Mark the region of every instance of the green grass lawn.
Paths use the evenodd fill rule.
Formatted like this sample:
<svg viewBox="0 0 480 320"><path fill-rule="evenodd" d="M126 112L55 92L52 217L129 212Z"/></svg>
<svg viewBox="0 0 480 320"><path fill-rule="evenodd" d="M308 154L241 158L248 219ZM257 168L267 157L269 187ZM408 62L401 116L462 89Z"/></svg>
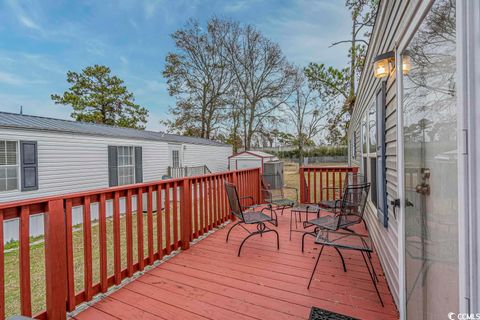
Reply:
<svg viewBox="0 0 480 320"><path fill-rule="evenodd" d="M284 162L284 181L287 186L297 188L300 197L300 184L299 167L298 163L288 162ZM291 189L285 189L285 196L290 199L295 199L295 191ZM347 166L346 164L340 163L323 163L314 166L323 166L327 167L338 166ZM335 181L332 179L329 180L329 187L333 187L335 182L338 187L339 178L338 174L335 178ZM317 187L318 188L320 181L320 176L321 175L317 174ZM311 191L312 198L313 200L313 188ZM322 182L325 183L325 177ZM317 201L320 197L317 195ZM320 191L317 189L317 193Z"/></svg>
<svg viewBox="0 0 480 320"><path fill-rule="evenodd" d="M30 261L32 305L32 313L35 314L45 309L45 256L43 237L39 237L31 238L30 255ZM19 242L14 242L9 242L5 249L15 249L4 254L5 264L5 297L6 317L20 313L19 251L18 248ZM78 225L73 228L73 243L74 271L75 275L74 279L76 292L83 290L84 284L84 266L83 225ZM99 225L97 221L92 221L92 270L93 284L98 283L100 279ZM113 218L107 218L107 272L109 276L114 274L113 237ZM122 269L126 268L126 222L125 215L122 215L120 220L121 238L121 255ZM138 250L137 225L137 217L135 212L132 216L133 260L137 261ZM144 214L143 220L144 240L144 256L148 256L148 229L147 214ZM157 233L156 212L153 215L153 229L154 239L153 243L154 253L157 249ZM171 240L173 244L173 214L170 214L171 226ZM163 236L163 247L165 247L165 230L162 230ZM163 226L165 226L165 217L163 213ZM40 241L40 243L32 244L32 243ZM177 234L180 236L180 229Z"/></svg>

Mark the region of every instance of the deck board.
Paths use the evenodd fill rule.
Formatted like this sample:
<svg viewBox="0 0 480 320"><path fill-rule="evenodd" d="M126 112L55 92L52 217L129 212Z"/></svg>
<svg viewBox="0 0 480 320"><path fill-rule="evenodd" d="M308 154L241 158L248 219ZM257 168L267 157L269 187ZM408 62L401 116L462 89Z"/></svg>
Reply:
<svg viewBox="0 0 480 320"><path fill-rule="evenodd" d="M305 254L301 252L301 233L294 233L290 242L288 237L289 211L279 218L281 224L277 229L280 235L280 251L276 250L274 234L249 239L244 246L241 257L237 257L238 247L246 233L240 228L232 232L229 243L225 243L226 234L230 226L215 232L190 248L158 266L116 292L77 315L76 319L267 319L307 319L312 305L317 307L363 319L398 319L398 313L390 293L377 256L373 254L372 259L380 280L378 286L386 307L381 306L359 252L343 251L348 272L343 272L339 257L332 248L325 249L310 289L306 288L319 248L313 244L313 238L307 238ZM356 231L366 233L362 226L358 226Z"/></svg>

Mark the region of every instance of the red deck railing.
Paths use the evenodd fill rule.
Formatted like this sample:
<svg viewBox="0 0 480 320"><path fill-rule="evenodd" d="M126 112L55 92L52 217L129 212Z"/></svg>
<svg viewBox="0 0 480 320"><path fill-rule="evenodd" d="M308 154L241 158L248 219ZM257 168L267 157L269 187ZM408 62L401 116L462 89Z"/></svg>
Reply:
<svg viewBox="0 0 480 320"><path fill-rule="evenodd" d="M339 194L339 190L341 190L345 179L345 175L349 172L358 173L358 167L333 167L309 166L300 168L300 201L303 203L317 203L321 201L326 201L338 199Z"/></svg>
<svg viewBox="0 0 480 320"><path fill-rule="evenodd" d="M92 300L93 295L106 292L108 288L120 284L122 280L145 268L178 248L188 249L190 241L230 219L230 213L224 189L224 181L236 183L240 196L252 196L257 202L260 197L260 169L242 170L117 187L52 197L19 201L0 204L0 320L5 319L5 273L3 231L4 222L13 219L19 219L19 241L20 311L22 315L32 316L32 297L30 243L29 225L31 216L35 214L44 214L45 301L47 309L34 314L37 319L66 319L66 311L72 311L81 303ZM82 207L83 221L83 288L79 292L75 290L74 243L74 228L72 220L73 209L78 206ZM107 214L113 222L113 273L108 274L107 222ZM92 237L92 203L98 206L98 248L93 248ZM133 210L144 214L136 214L136 238L137 256L134 256ZM98 263L95 270L99 270L99 281L94 283L93 266ZM99 251L99 260L94 261L91 253L94 249ZM125 219L125 229L123 242L121 230L121 219ZM122 259L122 243L126 243L126 255ZM161 208L164 214L156 214L157 208ZM136 209L132 208L134 198L136 202Z"/></svg>

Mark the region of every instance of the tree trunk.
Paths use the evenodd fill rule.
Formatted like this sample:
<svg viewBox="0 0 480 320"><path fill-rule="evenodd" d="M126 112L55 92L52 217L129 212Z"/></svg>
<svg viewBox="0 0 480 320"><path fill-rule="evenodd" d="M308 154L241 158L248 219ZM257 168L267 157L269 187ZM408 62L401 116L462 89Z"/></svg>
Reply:
<svg viewBox="0 0 480 320"><path fill-rule="evenodd" d="M251 150L250 149L251 147L251 143L253 135L253 128L255 117L255 110L256 106L253 102L250 107L250 112L249 119L247 137L248 135L247 141L248 145L248 149L247 148L247 144L246 146L246 150Z"/></svg>
<svg viewBox="0 0 480 320"><path fill-rule="evenodd" d="M206 130L206 114L207 110L206 101L206 96L205 87L202 96L202 102L201 121L201 132L200 134L202 138L206 138L205 134Z"/></svg>
<svg viewBox="0 0 480 320"><path fill-rule="evenodd" d="M233 146L233 152L235 155L238 151L238 146L239 148L237 141L238 133L239 121L239 117L236 111L234 111L233 113L232 111L233 125L232 131L233 141L232 148Z"/></svg>
<svg viewBox="0 0 480 320"><path fill-rule="evenodd" d="M353 109L355 93L355 71L356 49L356 45L355 30L356 32L355 23L356 19L355 15L352 14L352 32L351 53L350 80L350 90L349 94L348 111L351 116L353 113Z"/></svg>

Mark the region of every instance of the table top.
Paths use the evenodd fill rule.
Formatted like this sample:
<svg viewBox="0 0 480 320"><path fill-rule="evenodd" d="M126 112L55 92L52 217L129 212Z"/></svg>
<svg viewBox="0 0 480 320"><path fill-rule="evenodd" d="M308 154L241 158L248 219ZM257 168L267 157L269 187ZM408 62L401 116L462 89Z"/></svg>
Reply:
<svg viewBox="0 0 480 320"><path fill-rule="evenodd" d="M296 204L291 210L291 211L302 212L310 212L315 213L319 211L321 209L320 206L319 206L315 204Z"/></svg>
<svg viewBox="0 0 480 320"><path fill-rule="evenodd" d="M334 231L320 230L315 241L316 244L325 245L339 248L355 250L367 252L373 252L373 244L371 238L368 236L346 231Z"/></svg>

